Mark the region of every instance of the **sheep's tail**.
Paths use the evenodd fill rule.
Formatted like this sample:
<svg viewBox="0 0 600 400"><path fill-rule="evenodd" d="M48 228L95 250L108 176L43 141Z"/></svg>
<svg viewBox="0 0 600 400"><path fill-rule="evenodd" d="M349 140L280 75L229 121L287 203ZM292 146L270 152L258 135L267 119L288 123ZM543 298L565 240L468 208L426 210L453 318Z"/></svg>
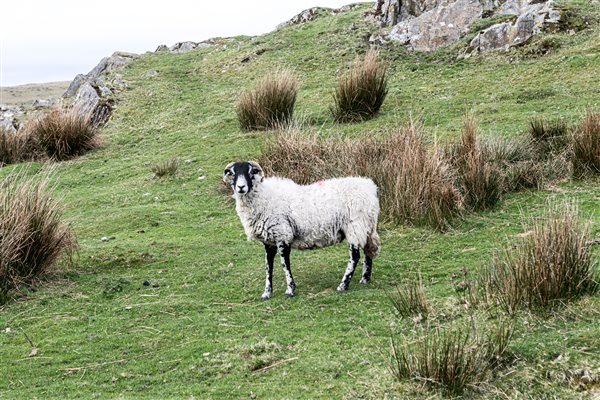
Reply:
<svg viewBox="0 0 600 400"><path fill-rule="evenodd" d="M379 255L380 251L380 239L378 234L376 230L368 235L365 247L364 248L365 255L373 259Z"/></svg>

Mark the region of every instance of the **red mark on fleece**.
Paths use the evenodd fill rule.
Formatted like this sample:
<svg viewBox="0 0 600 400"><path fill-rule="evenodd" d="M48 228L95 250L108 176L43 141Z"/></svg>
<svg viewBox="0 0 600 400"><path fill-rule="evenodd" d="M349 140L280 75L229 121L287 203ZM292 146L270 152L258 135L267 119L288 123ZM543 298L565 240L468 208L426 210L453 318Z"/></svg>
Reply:
<svg viewBox="0 0 600 400"><path fill-rule="evenodd" d="M324 180L320 180L315 183L320 187L323 187L325 185L325 181Z"/></svg>

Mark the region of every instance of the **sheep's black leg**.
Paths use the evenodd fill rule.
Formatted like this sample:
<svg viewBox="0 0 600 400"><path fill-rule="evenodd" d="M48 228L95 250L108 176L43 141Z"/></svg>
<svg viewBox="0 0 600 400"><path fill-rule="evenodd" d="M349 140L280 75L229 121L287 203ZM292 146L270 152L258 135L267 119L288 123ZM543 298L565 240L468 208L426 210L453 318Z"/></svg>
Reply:
<svg viewBox="0 0 600 400"><path fill-rule="evenodd" d="M287 243L280 242L277 246L279 250L282 265L285 275L287 287L285 294L286 297L290 297L294 295L295 287L295 283L291 272L290 261L290 256L291 248Z"/></svg>
<svg viewBox="0 0 600 400"><path fill-rule="evenodd" d="M372 258L371 258L365 254L365 258L363 262L363 266L362 275L360 282L361 284L365 284L369 283L371 277L372 267L372 262L373 262Z"/></svg>
<svg viewBox="0 0 600 400"><path fill-rule="evenodd" d="M265 244L265 263L266 277L265 288L264 292L261 297L262 300L266 300L269 299L272 293L272 279L274 259L277 252L277 247L272 245Z"/></svg>
<svg viewBox="0 0 600 400"><path fill-rule="evenodd" d="M359 247L351 244L349 247L350 259L347 266L345 273L340 284L337 289L337 291L344 291L348 289L351 280L356 267L360 258Z"/></svg>

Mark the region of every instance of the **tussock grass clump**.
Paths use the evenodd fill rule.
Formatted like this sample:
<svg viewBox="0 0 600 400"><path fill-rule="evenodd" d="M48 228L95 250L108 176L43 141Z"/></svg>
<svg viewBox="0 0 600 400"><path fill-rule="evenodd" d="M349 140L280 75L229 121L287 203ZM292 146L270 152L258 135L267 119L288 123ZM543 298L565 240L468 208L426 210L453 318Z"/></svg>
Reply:
<svg viewBox="0 0 600 400"><path fill-rule="evenodd" d="M371 164L370 158L363 160L369 168L367 176L372 177L381 189L381 198L388 217L399 222L407 222L419 225L426 225L442 230L448 227L453 219L462 213L462 197L454 185L454 175L449 165L438 151L429 147L424 141L421 126L410 121L379 145L384 147L384 157L375 165Z"/></svg>
<svg viewBox="0 0 600 400"><path fill-rule="evenodd" d="M400 285L398 284L395 285L395 290L389 294L390 301L400 317L417 316L421 315L421 318L426 319L430 311L430 307L426 299L421 277L419 273L418 279L409 280Z"/></svg>
<svg viewBox="0 0 600 400"><path fill-rule="evenodd" d="M282 70L273 73L263 78L257 85L254 90L247 91L241 94L236 110L241 129L244 131L259 130L266 130L289 124L292 120L298 89L298 81L289 70Z"/></svg>
<svg viewBox="0 0 600 400"><path fill-rule="evenodd" d="M500 173L488 159L477 139L475 118L471 113L466 116L460 141L451 146L447 152L451 164L457 169L459 185L464 195L465 206L473 210L482 210L490 208L496 205L500 200L502 193L502 177Z"/></svg>
<svg viewBox="0 0 600 400"><path fill-rule="evenodd" d="M504 138L502 137L486 137L479 141L479 144L482 152L487 160L498 165L510 164L515 163L532 160L535 157L534 150L529 139L521 137Z"/></svg>
<svg viewBox="0 0 600 400"><path fill-rule="evenodd" d="M420 337L412 341L404 340L402 344L398 344L392 335L391 348L391 360L388 365L393 376L398 380L411 379L424 383L434 388L440 388L445 392L452 395L460 395L466 389L484 381L488 372L497 367L501 362L505 355L512 336L512 327L503 324L495 331L485 331L478 334L473 326L466 324L443 328L427 326L418 332Z"/></svg>
<svg viewBox="0 0 600 400"><path fill-rule="evenodd" d="M395 222L431 226L438 229L447 228L453 218L459 215L462 209L462 199L459 192L453 185L454 177L448 165L440 154L427 146L423 139L420 126L411 121L398 129L382 137L364 137L352 139L329 138L323 139L312 133L303 133L297 129L278 132L273 141L268 143L259 160L266 173L287 177L299 183L306 184L322 179L351 175L371 177L379 187L383 217Z"/></svg>
<svg viewBox="0 0 600 400"><path fill-rule="evenodd" d="M598 289L598 276L590 247L587 243L589 239L589 224L580 220L576 206L569 204L563 205L551 205L541 220L529 220L529 234L521 239L517 244L497 255L484 276L494 300L508 313L513 314L521 308L533 309L547 307L561 301L567 301L582 295L594 292Z"/></svg>
<svg viewBox="0 0 600 400"><path fill-rule="evenodd" d="M32 142L30 137L21 131L14 133L4 129L0 128L0 168L4 165L16 163L29 160L33 158L35 153L35 147Z"/></svg>
<svg viewBox="0 0 600 400"><path fill-rule="evenodd" d="M543 183L546 173L543 164L537 161L537 155L530 139L519 137L517 138L486 138L480 141L480 145L482 156L502 178L502 185L501 192L506 193L531 188L539 188Z"/></svg>
<svg viewBox="0 0 600 400"><path fill-rule="evenodd" d="M41 152L53 159L58 160L66 160L98 147L99 141L96 128L93 124L89 115L83 114L78 109L55 109L27 125L25 134L29 135L34 140Z"/></svg>
<svg viewBox="0 0 600 400"><path fill-rule="evenodd" d="M568 127L565 121L561 119L547 120L541 117L537 117L530 121L529 133L532 139L539 141L561 140L566 142L568 131Z"/></svg>
<svg viewBox="0 0 600 400"><path fill-rule="evenodd" d="M596 112L588 111L585 116L581 125L574 133L573 142L572 160L575 175L581 177L588 173L600 173L600 112Z"/></svg>
<svg viewBox="0 0 600 400"><path fill-rule="evenodd" d="M380 58L378 52L370 49L362 60L356 60L350 70L343 75L338 81L334 96L334 100L335 104L331 110L335 120L341 122L356 122L371 119L378 113L383 103L388 92L388 86L387 67Z"/></svg>
<svg viewBox="0 0 600 400"><path fill-rule="evenodd" d="M25 178L22 174L13 173L0 182L0 292L16 288L22 284L30 283L34 279L53 268L61 257L65 255L70 257L76 246L76 242L69 227L62 222L62 207L48 194L48 177L38 180Z"/></svg>
<svg viewBox="0 0 600 400"><path fill-rule="evenodd" d="M178 170L179 166L179 162L178 158L171 158L171 159L161 162L155 164L150 167L152 171L155 175L156 178L160 178L168 176L174 176Z"/></svg>
<svg viewBox="0 0 600 400"><path fill-rule="evenodd" d="M538 117L530 121L529 134L533 145L536 146L536 153L539 158L544 159L551 157L564 150L569 141L569 127L565 121L561 119L547 120L541 117Z"/></svg>

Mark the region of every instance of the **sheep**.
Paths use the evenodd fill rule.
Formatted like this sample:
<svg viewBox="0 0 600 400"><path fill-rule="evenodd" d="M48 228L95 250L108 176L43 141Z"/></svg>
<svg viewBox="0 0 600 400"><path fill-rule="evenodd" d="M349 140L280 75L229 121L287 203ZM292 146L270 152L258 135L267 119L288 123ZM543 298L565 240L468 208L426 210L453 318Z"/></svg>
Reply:
<svg viewBox="0 0 600 400"><path fill-rule="evenodd" d="M379 210L378 189L371 179L359 177L346 177L319 181L310 185L299 185L289 179L278 177L264 177L262 168L254 161L228 163L224 171L223 181L231 186L236 204L236 210L248 239L260 241L264 244L266 277L264 294L260 298L267 301L272 295L272 274L275 255L279 252L287 286L284 297L293 297L296 287L290 267L290 253L292 248L303 250L326 247L347 240L350 257L341 282L337 288L339 292L347 290L360 257L359 249L363 248L364 256L361 283L365 284L370 281L373 261L379 254L380 240L377 231L377 225Z"/></svg>

